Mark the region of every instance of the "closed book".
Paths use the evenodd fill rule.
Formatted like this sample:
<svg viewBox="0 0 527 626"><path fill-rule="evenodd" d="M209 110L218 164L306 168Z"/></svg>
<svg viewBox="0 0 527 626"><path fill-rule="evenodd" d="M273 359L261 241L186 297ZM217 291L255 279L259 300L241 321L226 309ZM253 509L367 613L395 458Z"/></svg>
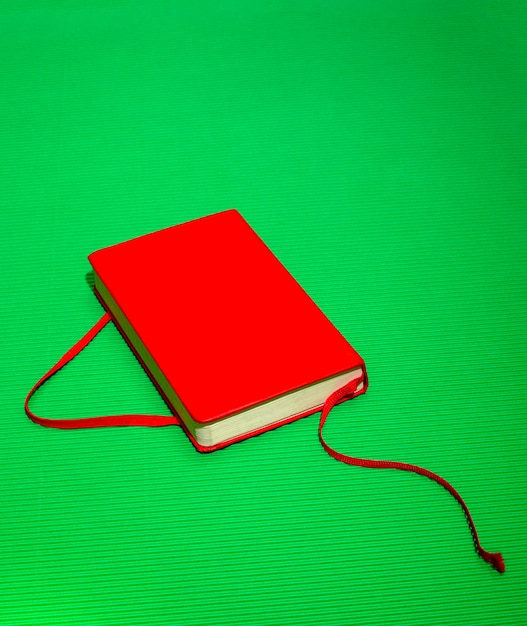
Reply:
<svg viewBox="0 0 527 626"><path fill-rule="evenodd" d="M323 449L335 459L346 464L369 468L396 469L417 473L438 483L456 499L465 513L477 553L501 574L506 570L502 554L483 549L469 509L456 489L439 475L427 469L405 462L358 458L337 451L326 442L322 429L333 406L366 391L367 377L363 360L236 210L229 210L139 237L92 253L89 258L94 270L94 288L107 312L32 388L25 399L25 412L32 421L45 426L68 429L107 426L150 426L181 425L199 452L210 452L321 410L318 433ZM66 419L51 419L38 416L29 407L30 398L44 383L80 353L112 319L173 411L173 416L119 415Z"/></svg>
<svg viewBox="0 0 527 626"><path fill-rule="evenodd" d="M244 219L237 210L229 210L168 228L99 250L90 255L96 293L173 412L179 417L186 432L198 451L211 451L318 411L330 395L354 379L361 379L356 392L366 391L367 379L363 360Z"/></svg>

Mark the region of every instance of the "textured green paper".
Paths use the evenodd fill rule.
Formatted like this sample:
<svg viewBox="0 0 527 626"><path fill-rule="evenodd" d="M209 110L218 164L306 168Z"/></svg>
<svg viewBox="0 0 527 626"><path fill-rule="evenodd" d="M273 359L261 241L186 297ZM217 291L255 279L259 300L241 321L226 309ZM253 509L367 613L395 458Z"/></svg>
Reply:
<svg viewBox="0 0 527 626"><path fill-rule="evenodd" d="M2 3L0 10L1 87L0 92L0 206L2 405L0 624L10 625L224 625L524 624L527 610L526 497L526 180L527 10L522 2L197 2L58 0ZM126 239L229 207L238 208L366 360L372 382L367 394L334 410L327 424L328 443L345 453L418 463L448 478L468 501L486 549L503 551L508 570L502 577L476 557L460 507L436 484L408 473L350 468L329 458L318 444L316 415L210 455L198 455L178 428L122 428L67 432L40 428L24 418L23 399L31 386L103 313L87 281L89 252ZM51 418L125 411L156 413L167 409L115 329L109 326L86 351L35 397L34 409Z"/></svg>

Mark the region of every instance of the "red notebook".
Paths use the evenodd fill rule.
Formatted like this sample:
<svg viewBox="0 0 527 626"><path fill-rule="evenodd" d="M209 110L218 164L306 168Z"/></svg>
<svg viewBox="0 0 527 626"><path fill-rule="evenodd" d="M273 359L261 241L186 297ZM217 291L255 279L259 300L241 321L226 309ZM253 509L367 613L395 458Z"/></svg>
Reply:
<svg viewBox="0 0 527 626"><path fill-rule="evenodd" d="M455 488L440 476L424 468L403 462L365 459L345 455L329 446L322 435L327 416L335 405L365 392L368 384L363 360L266 246L237 211L230 210L143 236L93 253L89 258L94 270L96 291L107 312L33 387L25 399L25 412L35 423L56 428L90 428L102 426L149 426L182 425L198 451L209 452L321 410L318 433L322 446L335 460L362 467L410 471L432 479L446 489L460 504L466 516L478 554L500 572L506 571L502 555L484 550L467 506ZM53 420L35 415L28 405L33 394L51 377L75 357L112 318L173 411L174 416L121 415Z"/></svg>
<svg viewBox="0 0 527 626"><path fill-rule="evenodd" d="M320 410L329 395L355 378L364 379L365 367L362 359L236 210L229 210L159 231L94 252L88 258L94 269L96 292L173 411L179 416L190 439L200 451L210 451ZM366 385L361 381L359 391L365 391Z"/></svg>

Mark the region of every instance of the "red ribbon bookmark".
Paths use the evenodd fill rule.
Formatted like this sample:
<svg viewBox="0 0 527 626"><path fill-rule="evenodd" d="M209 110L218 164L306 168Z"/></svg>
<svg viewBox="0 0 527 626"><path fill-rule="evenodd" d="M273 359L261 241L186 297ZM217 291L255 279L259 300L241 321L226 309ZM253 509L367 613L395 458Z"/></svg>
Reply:
<svg viewBox="0 0 527 626"><path fill-rule="evenodd" d="M36 383L27 396L25 402L25 412L32 421L43 426L62 429L73 429L115 426L145 426L154 427L170 425L181 425L180 419L175 416L135 415L119 415L72 419L54 419L42 418L34 414L29 407L29 401L36 391L50 378L61 369L83 350L111 320L110 314L105 313L101 318L79 341L75 343L51 369Z"/></svg>
<svg viewBox="0 0 527 626"><path fill-rule="evenodd" d="M353 398L357 393L357 388L364 378L356 378L329 396L323 406L318 431L320 442L327 453L335 459L346 464L368 468L387 469L396 469L413 472L424 476L436 482L449 492L460 504L464 512L471 531L477 554L501 573L505 573L505 563L501 554L488 552L481 545L476 528L468 508L458 491L439 475L418 466L405 463L379 460L370 460L349 456L336 451L327 444L323 437L323 427L327 417L332 408L341 401ZM36 383L28 394L25 401L25 410L28 417L34 422L44 426L63 429L73 429L109 426L148 426L153 427L171 425L182 425L178 417L174 416L136 415L119 415L72 419L51 419L38 417L29 409L29 402L34 393L50 378L67 364L86 347L107 324L112 318L106 312L97 323Z"/></svg>
<svg viewBox="0 0 527 626"><path fill-rule="evenodd" d="M334 406L341 401L355 396L358 385L363 381L358 377L336 391L328 397L323 407L319 425L319 439L326 452L338 461L351 465L369 468L382 469L397 469L416 473L424 476L436 482L448 491L458 502L462 507L471 531L476 551L480 557L501 573L505 573L505 564L501 553L492 553L485 550L481 545L473 519L468 508L460 494L453 486L440 476L424 468L411 464L389 461L364 459L350 456L340 453L329 446L323 438L323 427L329 413Z"/></svg>

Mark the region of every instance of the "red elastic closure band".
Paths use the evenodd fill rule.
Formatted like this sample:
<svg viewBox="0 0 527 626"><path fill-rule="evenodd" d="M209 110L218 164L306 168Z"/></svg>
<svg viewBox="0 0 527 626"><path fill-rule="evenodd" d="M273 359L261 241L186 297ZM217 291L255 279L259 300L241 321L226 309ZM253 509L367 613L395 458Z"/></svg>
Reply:
<svg viewBox="0 0 527 626"><path fill-rule="evenodd" d="M338 461L351 465L369 468L386 469L396 469L413 472L424 476L436 482L448 491L458 502L462 507L471 531L476 551L480 557L486 561L500 573L505 573L505 563L501 554L488 552L481 545L474 522L467 506L459 493L453 486L440 476L428 470L415 465L405 463L379 460L371 460L353 457L338 452L329 446L323 438L323 427L330 410L340 401L354 397L358 386L363 380L359 378L351 381L328 397L323 407L319 425L319 439L326 452Z"/></svg>
<svg viewBox="0 0 527 626"><path fill-rule="evenodd" d="M67 364L85 348L109 322L112 317L106 312L97 323L77 342L61 358L34 386L28 394L24 403L26 415L34 422L43 426L62 429L75 429L114 426L143 426L154 427L170 425L181 425L180 419L175 416L135 415L119 415L72 419L52 419L39 417L33 413L29 407L29 401L36 391L49 379Z"/></svg>

